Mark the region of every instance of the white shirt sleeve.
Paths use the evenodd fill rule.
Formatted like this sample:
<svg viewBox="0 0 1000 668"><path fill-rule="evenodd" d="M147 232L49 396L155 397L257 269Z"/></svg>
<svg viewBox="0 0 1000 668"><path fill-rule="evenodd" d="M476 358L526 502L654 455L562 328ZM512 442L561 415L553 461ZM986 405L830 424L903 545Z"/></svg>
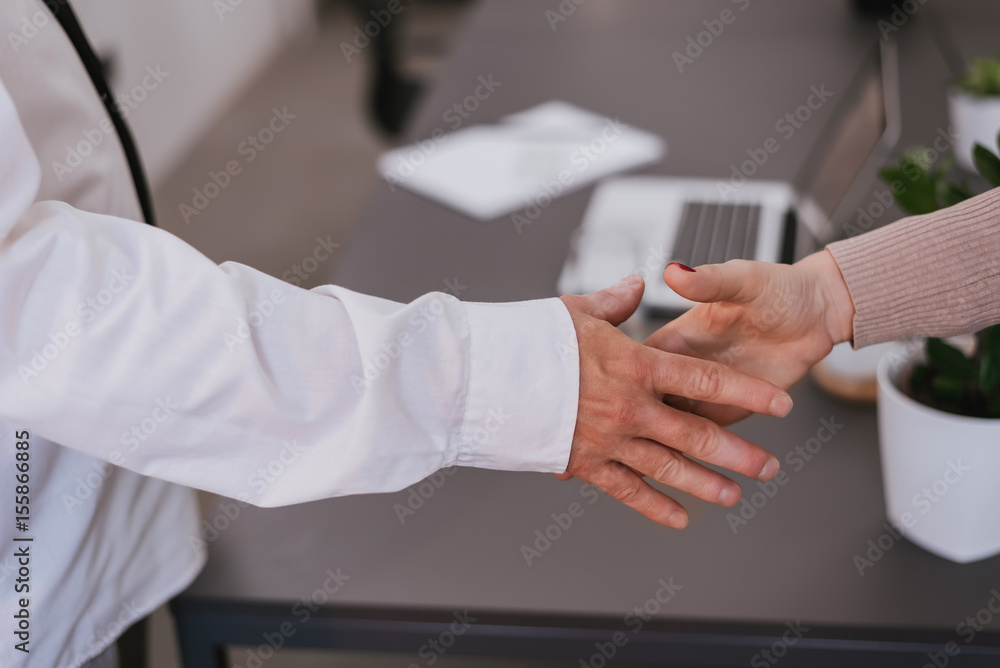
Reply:
<svg viewBox="0 0 1000 668"><path fill-rule="evenodd" d="M8 94L0 85L0 366L0 416L53 441L147 475L270 506L348 494L399 490L442 467L453 465L549 472L565 471L576 419L579 379L575 331L566 308L556 299L508 304L462 303L450 295L433 292L405 306L329 285L307 292L235 262L217 265L174 236L144 224L80 211L60 202L36 202L40 168Z"/></svg>

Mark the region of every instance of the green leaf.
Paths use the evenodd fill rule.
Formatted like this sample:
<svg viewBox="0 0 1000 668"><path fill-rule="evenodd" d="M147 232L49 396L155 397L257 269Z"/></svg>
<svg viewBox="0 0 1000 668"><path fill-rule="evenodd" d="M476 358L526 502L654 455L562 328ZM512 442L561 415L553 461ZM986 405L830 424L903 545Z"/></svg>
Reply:
<svg viewBox="0 0 1000 668"><path fill-rule="evenodd" d="M894 181L904 181L907 177L907 176L901 167L885 167L879 171L880 178L887 183L891 184Z"/></svg>
<svg viewBox="0 0 1000 668"><path fill-rule="evenodd" d="M1000 354L1000 324L996 324L985 328L979 332L980 336L982 340L981 344L985 349L988 348L999 354Z"/></svg>
<svg viewBox="0 0 1000 668"><path fill-rule="evenodd" d="M976 168L983 177L994 187L1000 187L1000 158L985 147L978 143L976 143L973 150L973 161Z"/></svg>
<svg viewBox="0 0 1000 668"><path fill-rule="evenodd" d="M939 379L944 378L949 380L962 381L975 380L978 376L975 366L961 351L940 339L928 338L926 344L926 349L928 360L939 376L935 380L935 385Z"/></svg>
<svg viewBox="0 0 1000 668"><path fill-rule="evenodd" d="M917 363L912 368L909 381L909 385L911 396L918 396L927 384L931 376L931 372L927 365L922 363Z"/></svg>
<svg viewBox="0 0 1000 668"><path fill-rule="evenodd" d="M1000 387L1000 357L988 351L983 354L980 364L979 384L984 394L989 395L995 394Z"/></svg>
<svg viewBox="0 0 1000 668"><path fill-rule="evenodd" d="M958 378L939 375L935 377L932 383L932 391L936 399L943 403L961 403L965 397L966 381ZM939 406L941 409L945 406Z"/></svg>
<svg viewBox="0 0 1000 668"><path fill-rule="evenodd" d="M934 184L930 179L926 170L918 163L911 161L905 161L906 167L890 167L882 169L879 176L888 184L898 183L902 184L902 189L893 188L895 199L900 208L910 215L916 215L934 212L941 208L938 203Z"/></svg>
<svg viewBox="0 0 1000 668"><path fill-rule="evenodd" d="M937 198L943 207L949 207L971 198L972 194L967 186L942 181L937 184Z"/></svg>
<svg viewBox="0 0 1000 668"><path fill-rule="evenodd" d="M979 384L983 392L987 397L996 394L996 399L1000 400L1000 325L996 325L983 330L980 341L981 348L980 355Z"/></svg>
<svg viewBox="0 0 1000 668"><path fill-rule="evenodd" d="M932 151L926 147L922 146L916 146L904 152L901 157L900 164L904 167L910 164L914 166L922 172L926 172L930 171L934 163L931 159Z"/></svg>
<svg viewBox="0 0 1000 668"><path fill-rule="evenodd" d="M955 161L954 157L950 155L940 160L936 168L932 168L928 170L930 178L934 181L945 181L954 169L955 165Z"/></svg>
<svg viewBox="0 0 1000 668"><path fill-rule="evenodd" d="M1000 95L1000 59L993 57L975 57L956 83L960 89L975 97L991 97Z"/></svg>

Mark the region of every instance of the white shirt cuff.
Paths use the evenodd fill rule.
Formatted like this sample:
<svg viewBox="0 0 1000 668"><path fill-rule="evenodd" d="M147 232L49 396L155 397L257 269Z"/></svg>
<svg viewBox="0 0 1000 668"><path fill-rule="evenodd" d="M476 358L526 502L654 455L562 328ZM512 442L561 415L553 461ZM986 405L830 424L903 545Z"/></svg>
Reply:
<svg viewBox="0 0 1000 668"><path fill-rule="evenodd" d="M471 353L465 416L458 435L458 465L513 471L564 472L567 466L575 427L579 396L579 356L576 334L570 315L561 300L552 299L502 304L464 303L469 325Z"/></svg>

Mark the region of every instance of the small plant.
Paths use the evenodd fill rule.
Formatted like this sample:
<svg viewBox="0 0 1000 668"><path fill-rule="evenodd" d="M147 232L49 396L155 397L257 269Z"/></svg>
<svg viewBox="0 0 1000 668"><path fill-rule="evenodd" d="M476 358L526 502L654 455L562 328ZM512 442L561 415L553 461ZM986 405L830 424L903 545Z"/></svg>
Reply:
<svg viewBox="0 0 1000 668"><path fill-rule="evenodd" d="M976 336L976 351L971 359L958 349L939 339L928 338L926 342L927 362L915 365L910 376L908 387L911 396L922 403L948 412L975 417L1000 418L1000 325L994 325L978 332Z"/></svg>
<svg viewBox="0 0 1000 668"><path fill-rule="evenodd" d="M964 74L956 81L956 85L959 90L973 97L979 98L1000 96L1000 57L976 57L972 62Z"/></svg>
<svg viewBox="0 0 1000 668"><path fill-rule="evenodd" d="M994 325L978 332L973 357L968 357L959 349L940 339L928 338L926 342L926 362L914 366L907 384L908 394L921 403L948 412L976 417L1000 418L1000 325ZM954 162L950 157L935 166L927 157L931 154L925 149L914 149L904 154L897 165L884 168L879 175L888 183L894 184L893 193L900 208L912 215L930 213L973 197L973 193L968 182L955 182L952 178ZM1000 157L982 145L976 143L973 154L974 164L982 177L994 187L1000 187ZM997 83L1000 87L1000 62L996 61ZM996 141L1000 149L1000 135Z"/></svg>

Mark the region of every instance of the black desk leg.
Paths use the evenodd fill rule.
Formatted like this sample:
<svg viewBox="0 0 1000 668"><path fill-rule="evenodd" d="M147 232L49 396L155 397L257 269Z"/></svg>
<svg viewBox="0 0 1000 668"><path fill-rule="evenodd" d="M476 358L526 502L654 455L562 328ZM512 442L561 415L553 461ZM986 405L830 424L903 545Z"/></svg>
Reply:
<svg viewBox="0 0 1000 668"><path fill-rule="evenodd" d="M192 606L179 603L176 599L169 604L174 617L181 654L182 668L226 668L227 664L226 647L217 643L219 636L217 627L220 620L213 619L213 614L198 613Z"/></svg>

